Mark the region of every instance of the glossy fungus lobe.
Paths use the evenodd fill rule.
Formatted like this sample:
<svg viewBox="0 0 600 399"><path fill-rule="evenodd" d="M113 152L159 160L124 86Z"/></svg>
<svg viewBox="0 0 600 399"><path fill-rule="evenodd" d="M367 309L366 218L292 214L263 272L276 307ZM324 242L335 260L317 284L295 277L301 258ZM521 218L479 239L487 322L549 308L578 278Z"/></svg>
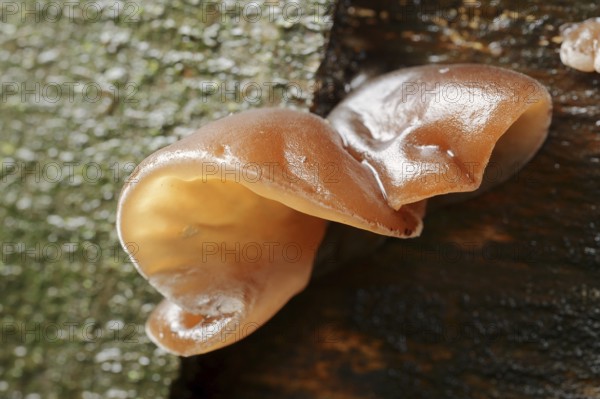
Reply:
<svg viewBox="0 0 600 399"><path fill-rule="evenodd" d="M407 68L384 75L366 83L337 106L327 118L343 138L348 149L356 159L371 166L382 186L390 206L399 210L404 204L416 202L442 194L486 189L507 179L533 156L545 139L551 119L551 99L546 89L538 82L522 74L491 66L461 64L457 65L436 65ZM494 176L481 187L487 166L494 167Z"/></svg>
<svg viewBox="0 0 600 399"><path fill-rule="evenodd" d="M240 340L258 328L306 286L329 220L387 236L406 238L420 235L427 199L437 195L481 189L486 167L493 162L514 171L529 159L543 142L550 122L550 98L546 90L534 80L514 72L486 66L458 65L411 68L395 72L366 83L337 106L327 120L304 112L281 109L264 109L244 112L209 123L195 133L149 156L140 164L123 189L118 204L117 227L120 240L140 272L165 298L148 319L147 332L154 342L173 353L186 356L211 351Z"/></svg>

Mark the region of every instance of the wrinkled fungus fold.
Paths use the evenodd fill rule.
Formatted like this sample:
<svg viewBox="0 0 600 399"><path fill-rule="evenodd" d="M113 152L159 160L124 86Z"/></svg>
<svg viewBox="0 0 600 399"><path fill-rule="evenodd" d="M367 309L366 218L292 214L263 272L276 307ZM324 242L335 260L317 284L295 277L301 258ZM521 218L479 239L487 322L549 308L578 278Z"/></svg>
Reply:
<svg viewBox="0 0 600 399"><path fill-rule="evenodd" d="M308 283L316 254L330 220L386 236L408 238L420 235L427 199L441 194L479 190L490 159L504 167L520 167L535 153L545 138L550 120L550 97L541 84L519 73L485 66L461 65L407 68L366 83L336 107L327 119L294 110L269 108L243 112L209 123L193 134L149 156L138 167L124 187L118 204L117 227L119 238L141 274L166 298L152 313L145 328L154 342L170 352L184 356L208 352L241 340L266 322Z"/></svg>

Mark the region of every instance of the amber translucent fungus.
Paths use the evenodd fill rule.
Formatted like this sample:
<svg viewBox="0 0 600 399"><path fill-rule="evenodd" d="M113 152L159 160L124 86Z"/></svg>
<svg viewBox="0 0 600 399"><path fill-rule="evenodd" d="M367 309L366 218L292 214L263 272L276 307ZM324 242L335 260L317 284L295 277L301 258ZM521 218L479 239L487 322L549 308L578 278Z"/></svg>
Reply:
<svg viewBox="0 0 600 399"><path fill-rule="evenodd" d="M496 176L489 184L496 184L507 179L533 156L545 139L551 119L551 99L549 93L541 84L525 75L497 67L470 64L432 65L402 69L382 76L368 82L352 93L334 109L327 118L343 138L348 149L358 160L371 166L382 186L390 206L396 210L408 203L416 202L441 194L470 191L480 188L486 168L493 161Z"/></svg>
<svg viewBox="0 0 600 399"><path fill-rule="evenodd" d="M205 125L197 132L147 157L125 184L118 203L117 222L118 237L142 275L166 298L152 313L145 328L153 341L168 351L185 356L208 352L238 341L257 329L307 285L328 220L393 237L406 238L420 235L427 199L441 194L481 190L485 170L491 161L514 172L534 154L545 138L550 121L551 102L547 91L537 82L521 74L497 68L473 65L411 67L367 82L334 109L327 120L307 113L282 109L265 109L243 112Z"/></svg>
<svg viewBox="0 0 600 399"><path fill-rule="evenodd" d="M422 204L408 206L398 212L389 208L369 168L357 162L343 149L341 139L323 119L306 113L282 109L261 109L230 116L204 126L196 133L153 154L141 163L122 191L117 215L119 236L124 248L138 248L132 257L139 270L169 301L158 308L151 317L147 330L157 343L169 350L184 355L200 353L226 345L265 322L294 295L304 288L309 278L315 254L324 233L327 219L391 236L406 237L419 235L424 208Z"/></svg>

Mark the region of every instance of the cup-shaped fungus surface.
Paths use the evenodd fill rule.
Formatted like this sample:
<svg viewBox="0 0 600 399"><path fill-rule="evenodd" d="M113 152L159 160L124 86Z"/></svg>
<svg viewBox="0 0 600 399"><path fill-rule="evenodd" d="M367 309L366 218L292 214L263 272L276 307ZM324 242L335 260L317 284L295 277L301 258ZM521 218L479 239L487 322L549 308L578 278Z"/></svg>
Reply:
<svg viewBox="0 0 600 399"><path fill-rule="evenodd" d="M396 211L389 208L369 168L356 161L342 146L342 140L323 119L306 113L281 109L263 109L230 116L204 126L196 133L153 154L141 163L124 188L120 198L118 212L118 233L124 248L137 248L131 255L140 272L167 298L155 311L147 324L148 332L155 342L173 352L184 355L202 353L234 342L260 326L306 285L310 275L315 254L324 233L327 219L391 236L408 237L420 234L424 204L414 204Z"/></svg>
<svg viewBox="0 0 600 399"><path fill-rule="evenodd" d="M596 18L591 18L580 23L571 23L560 26L562 41L560 52L560 57L563 64L584 72L591 72L595 71L600 73L600 17Z"/></svg>
<svg viewBox="0 0 600 399"><path fill-rule="evenodd" d="M496 169L494 181L489 184L502 182L515 172L535 154L546 137L551 118L551 99L546 89L538 82L522 74L497 67L469 64L423 66L403 69L387 74L365 83L338 105L328 117L333 127L342 136L349 151L360 161L371 166L386 193L389 204L394 209L441 194L472 191L480 188L486 168L491 161Z"/></svg>
<svg viewBox="0 0 600 399"><path fill-rule="evenodd" d="M146 325L148 334L157 344L170 351L184 356L212 351L243 338L273 316L292 297L306 286L328 220L389 236L404 238L420 235L427 198L442 194L478 190L490 159L502 165L520 166L534 154L545 138L550 121L551 98L541 84L521 74L497 68L471 65L417 67L398 71L368 82L334 109L327 120L306 113L281 109L263 109L232 115L202 127L199 131L151 155L141 163L121 193L117 216L119 238L140 271L166 299L155 309Z"/></svg>

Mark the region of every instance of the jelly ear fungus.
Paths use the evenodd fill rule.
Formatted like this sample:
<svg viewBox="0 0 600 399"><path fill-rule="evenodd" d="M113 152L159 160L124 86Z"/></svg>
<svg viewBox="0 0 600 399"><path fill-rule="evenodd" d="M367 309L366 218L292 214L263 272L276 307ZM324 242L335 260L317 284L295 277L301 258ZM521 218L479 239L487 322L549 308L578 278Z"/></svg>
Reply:
<svg viewBox="0 0 600 399"><path fill-rule="evenodd" d="M136 243L137 251L132 257L139 271L166 299L151 316L146 329L152 339L167 350L183 355L207 352L234 342L263 324L308 283L316 252L325 232L326 221L334 221L385 235L400 237L417 236L421 231L422 206L409 206L398 211L389 208L369 169L359 163L343 148L341 139L325 120L307 113L281 109L262 109L229 116L207 125L194 134L151 155L140 164L137 175L123 188L116 219L121 243ZM334 165L335 174L322 172L327 165Z"/></svg>
<svg viewBox="0 0 600 399"><path fill-rule="evenodd" d="M477 190L482 184L485 169L491 159L503 166L520 166L532 157L544 140L550 122L551 100L543 86L525 75L497 68L475 65L408 67L368 82L340 103L326 119L306 113L282 109L261 109L232 115L201 127L199 131L149 156L140 164L136 176L125 185L118 202L117 227L121 244L136 243L137 252L131 255L139 271L166 299L154 310L146 326L152 340L170 352L185 356L208 352L240 340L270 319L289 299L306 287L328 220L387 236L406 238L420 235L427 199L442 194ZM335 174L323 172L332 165Z"/></svg>
<svg viewBox="0 0 600 399"><path fill-rule="evenodd" d="M397 210L405 204L419 201L443 194L486 189L507 179L533 157L545 139L551 119L551 98L546 89L538 82L523 74L491 66L468 64L423 66L403 69L384 75L366 83L338 105L327 118L344 140L348 149L358 160L371 166L386 194L389 206ZM488 164L495 169L494 178L486 181L485 186L481 187Z"/></svg>

